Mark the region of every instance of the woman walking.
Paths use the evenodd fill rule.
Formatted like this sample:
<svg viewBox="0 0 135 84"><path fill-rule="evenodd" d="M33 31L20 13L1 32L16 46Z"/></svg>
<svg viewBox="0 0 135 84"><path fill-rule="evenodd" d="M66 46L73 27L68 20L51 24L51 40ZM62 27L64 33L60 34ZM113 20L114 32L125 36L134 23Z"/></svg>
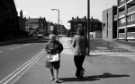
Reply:
<svg viewBox="0 0 135 84"><path fill-rule="evenodd" d="M51 80L57 82L55 83L60 83L63 81L59 80L59 76L58 78L59 74L60 62L60 54L63 50L63 45L57 40L56 39L56 35L52 34L51 33L49 37L50 39L47 44L45 48L48 55L47 58L46 67L49 68L51 76Z"/></svg>
<svg viewBox="0 0 135 84"><path fill-rule="evenodd" d="M79 28L78 27L77 34L74 36L72 45L74 50L74 62L76 67L76 71L75 76L78 78L83 78L84 71L83 64L85 58L88 48L89 44L88 46L88 42L85 36L83 29Z"/></svg>

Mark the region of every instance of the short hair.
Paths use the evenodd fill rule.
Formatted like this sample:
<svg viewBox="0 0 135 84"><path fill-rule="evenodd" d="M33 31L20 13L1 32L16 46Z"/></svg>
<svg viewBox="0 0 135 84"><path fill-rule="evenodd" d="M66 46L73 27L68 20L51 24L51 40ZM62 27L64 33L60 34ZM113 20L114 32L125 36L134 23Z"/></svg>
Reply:
<svg viewBox="0 0 135 84"><path fill-rule="evenodd" d="M54 34L50 34L49 37L49 39L56 39L56 35Z"/></svg>
<svg viewBox="0 0 135 84"><path fill-rule="evenodd" d="M77 30L77 34L80 35L84 35L84 29L79 27Z"/></svg>

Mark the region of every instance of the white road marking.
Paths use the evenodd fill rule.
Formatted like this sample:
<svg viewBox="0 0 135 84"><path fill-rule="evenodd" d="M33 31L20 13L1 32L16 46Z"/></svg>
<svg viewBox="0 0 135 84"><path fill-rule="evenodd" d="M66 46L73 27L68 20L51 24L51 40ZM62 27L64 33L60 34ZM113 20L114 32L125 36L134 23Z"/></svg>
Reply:
<svg viewBox="0 0 135 84"><path fill-rule="evenodd" d="M20 67L10 74L4 78L0 81L0 84L7 84L17 77L21 72L22 74L22 72L24 73L27 72L25 70L27 69L27 70L33 65L38 62L39 59L43 56L44 56L43 53L44 55L44 50L42 50L42 51L34 56L33 57L32 59L26 62ZM25 71L25 72L24 72L22 71Z"/></svg>

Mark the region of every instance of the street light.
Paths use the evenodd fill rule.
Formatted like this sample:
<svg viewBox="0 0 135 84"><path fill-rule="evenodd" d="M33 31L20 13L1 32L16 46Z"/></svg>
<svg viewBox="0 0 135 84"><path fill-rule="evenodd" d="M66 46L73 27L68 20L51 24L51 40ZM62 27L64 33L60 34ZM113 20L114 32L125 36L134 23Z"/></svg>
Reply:
<svg viewBox="0 0 135 84"><path fill-rule="evenodd" d="M58 27L60 24L60 10L58 9L50 9L53 11L57 11L58 13Z"/></svg>

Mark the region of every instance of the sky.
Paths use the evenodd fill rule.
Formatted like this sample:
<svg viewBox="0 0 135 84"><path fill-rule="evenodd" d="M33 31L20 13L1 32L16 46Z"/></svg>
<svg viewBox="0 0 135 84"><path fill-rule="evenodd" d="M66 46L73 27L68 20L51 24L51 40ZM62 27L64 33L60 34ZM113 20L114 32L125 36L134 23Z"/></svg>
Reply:
<svg viewBox="0 0 135 84"><path fill-rule="evenodd" d="M51 21L52 22L57 23L58 14L57 11L53 11L50 9L59 9L60 11L60 23L64 25L68 28L70 27L69 23L67 22L73 18L71 17L75 17L79 16L81 18L85 16L87 16L87 0L15 0L16 7L18 11L23 10L24 14L24 16L29 17L29 16L32 17L41 17L39 16L45 17L47 21ZM117 0L90 0L90 17L93 17L98 19L102 21L102 14L103 10L108 9L106 8L111 8L112 5L116 5Z"/></svg>

